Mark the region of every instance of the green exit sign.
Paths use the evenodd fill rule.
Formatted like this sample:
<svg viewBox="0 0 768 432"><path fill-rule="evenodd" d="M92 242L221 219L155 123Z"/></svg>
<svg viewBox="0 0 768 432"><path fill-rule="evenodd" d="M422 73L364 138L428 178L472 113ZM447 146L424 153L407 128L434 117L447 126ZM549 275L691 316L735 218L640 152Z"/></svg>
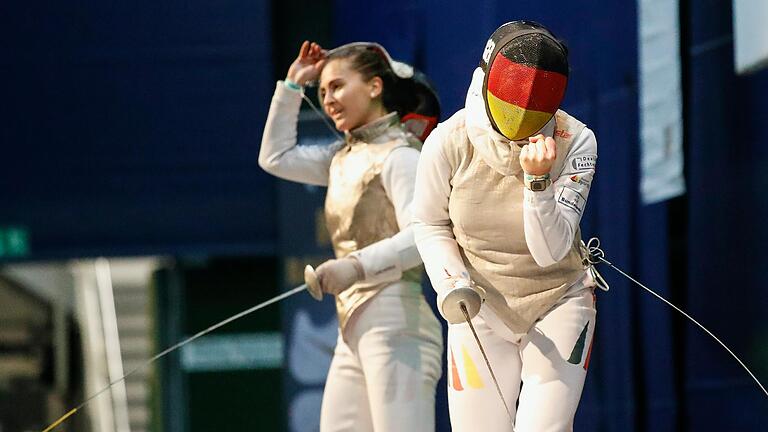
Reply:
<svg viewBox="0 0 768 432"><path fill-rule="evenodd" d="M28 255L30 250L29 245L29 235L27 230L23 228L10 226L6 227L0 226L0 257L23 257Z"/></svg>

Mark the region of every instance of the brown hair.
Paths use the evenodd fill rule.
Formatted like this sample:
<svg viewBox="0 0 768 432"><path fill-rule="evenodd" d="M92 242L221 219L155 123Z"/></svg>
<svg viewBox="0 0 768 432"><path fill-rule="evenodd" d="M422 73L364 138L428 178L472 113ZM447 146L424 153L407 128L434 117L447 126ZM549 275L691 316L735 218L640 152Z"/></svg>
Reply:
<svg viewBox="0 0 768 432"><path fill-rule="evenodd" d="M374 45L356 45L335 50L327 56L327 61L343 59L348 61L351 69L361 74L365 81L369 81L376 76L380 77L383 83L382 98L382 103L387 111L396 111L402 116L414 109L417 102L414 97L413 80L398 78L392 70L384 54Z"/></svg>

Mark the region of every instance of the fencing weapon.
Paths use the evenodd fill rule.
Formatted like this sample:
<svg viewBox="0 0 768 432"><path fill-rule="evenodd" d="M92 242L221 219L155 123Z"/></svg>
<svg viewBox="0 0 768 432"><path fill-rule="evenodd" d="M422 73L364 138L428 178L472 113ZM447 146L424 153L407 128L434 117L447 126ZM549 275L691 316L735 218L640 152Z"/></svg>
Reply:
<svg viewBox="0 0 768 432"><path fill-rule="evenodd" d="M606 264L622 275L654 296L681 314L700 328L722 346L739 364L749 375L767 397L768 392L764 386L740 358L724 343L708 329L684 311L657 293L630 276L607 260L603 251L600 247L600 240L594 236L585 244L582 240L582 245L588 254L584 261L589 266L588 270L599 288L608 291L608 285L594 267L597 264L602 263ZM479 301L477 305L470 301L469 305L465 304L465 298L474 298L470 296L457 296L457 303L470 328L483 357L496 388L498 394L510 419L513 423L511 414L485 351L471 321L468 309L473 311L475 316L480 307Z"/></svg>
<svg viewBox="0 0 768 432"><path fill-rule="evenodd" d="M109 389L116 384L123 381L140 370L144 369L159 359L209 333L228 324L252 313L273 304L306 290L317 300L322 300L323 295L317 280L317 276L313 268L309 264L304 269L305 283L243 311L229 317L205 329L157 354L121 377L111 382L105 387L87 398L79 405L69 411L43 430L43 432L50 432L61 424L85 406L91 401Z"/></svg>
<svg viewBox="0 0 768 432"><path fill-rule="evenodd" d="M512 425L512 431L515 432L514 424L514 420L504 397L498 382L482 344L477 334L471 321L470 316L465 303L462 301L459 302L459 306L469 326L486 364L499 396Z"/></svg>

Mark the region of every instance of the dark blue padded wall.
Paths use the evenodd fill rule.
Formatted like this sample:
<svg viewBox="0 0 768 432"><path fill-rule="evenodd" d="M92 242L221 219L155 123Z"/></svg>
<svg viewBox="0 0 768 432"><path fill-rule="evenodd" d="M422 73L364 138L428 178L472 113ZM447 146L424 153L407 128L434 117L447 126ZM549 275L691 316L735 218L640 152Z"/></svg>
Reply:
<svg viewBox="0 0 768 432"><path fill-rule="evenodd" d="M124 3L87 2L76 5L53 2L35 3L15 2L4 5L0 20L5 48L0 60L2 159L0 174L0 226L20 226L28 229L32 259L103 254L198 253L270 253L275 250L273 181L256 167L258 144L272 89L270 2L234 0L214 3L185 1Z"/></svg>
<svg viewBox="0 0 768 432"><path fill-rule="evenodd" d="M768 70L750 76L736 77L733 70L733 33L730 2L692 1L688 21L691 45L687 53L690 69L689 91L691 108L687 117L689 176L688 276L687 301L690 311L734 349L764 382L768 381L768 325L765 319L768 298L762 273L768 265L768 252L765 247L768 231L764 222L768 212L768 200L765 196L768 184L768 137L763 131L768 114ZM768 419L768 400L730 356L691 326L685 332L685 419L690 430L715 430L746 431L765 430Z"/></svg>

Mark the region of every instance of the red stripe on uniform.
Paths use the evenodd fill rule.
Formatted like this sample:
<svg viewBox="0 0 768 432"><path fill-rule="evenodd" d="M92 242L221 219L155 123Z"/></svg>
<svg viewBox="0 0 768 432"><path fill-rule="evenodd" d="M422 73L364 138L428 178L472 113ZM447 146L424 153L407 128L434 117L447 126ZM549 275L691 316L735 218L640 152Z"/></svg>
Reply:
<svg viewBox="0 0 768 432"><path fill-rule="evenodd" d="M593 346L595 334L596 329L593 329L593 333L592 338L590 342L590 345L584 365L584 370L587 370L589 363ZM596 295L594 289L592 291L593 303L593 307L597 306L596 305Z"/></svg>
<svg viewBox="0 0 768 432"><path fill-rule="evenodd" d="M591 354L593 346L595 333L594 332L595 330L593 329L593 333L592 337L585 361L583 367L585 371L588 369L589 364L591 356Z"/></svg>
<svg viewBox="0 0 768 432"><path fill-rule="evenodd" d="M461 383L460 377L458 371L455 361L452 349L450 347L449 349L451 361L451 367L452 371L451 382L453 388L457 391L463 391L464 389Z"/></svg>
<svg viewBox="0 0 768 432"><path fill-rule="evenodd" d="M504 101L522 108L549 113L554 113L559 107L565 92L567 82L567 78L560 73L542 70L514 62L501 55L497 55L489 70L487 89L495 96Z"/></svg>

